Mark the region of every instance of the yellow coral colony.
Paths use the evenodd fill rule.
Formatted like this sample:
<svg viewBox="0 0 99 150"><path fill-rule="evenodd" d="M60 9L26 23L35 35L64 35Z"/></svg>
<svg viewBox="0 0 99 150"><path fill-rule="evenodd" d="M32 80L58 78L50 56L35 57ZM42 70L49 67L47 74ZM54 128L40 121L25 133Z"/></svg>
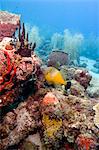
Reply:
<svg viewBox="0 0 99 150"><path fill-rule="evenodd" d="M56 84L62 85L66 85L66 82L63 78L60 72L60 71L53 67L48 67L44 73L45 79L49 84L51 84L58 85Z"/></svg>
<svg viewBox="0 0 99 150"><path fill-rule="evenodd" d="M43 123L46 135L51 138L54 138L55 133L57 133L57 131L61 128L62 124L62 119L57 119L59 120L53 119L55 118L51 119L50 120L49 115L43 114L42 123ZM55 95L51 92L48 92L43 99L43 101L42 102L45 107L47 107L49 105L57 105L59 102Z"/></svg>
<svg viewBox="0 0 99 150"><path fill-rule="evenodd" d="M49 119L49 116L44 114L43 117L43 121L42 119L43 124L45 127L46 128L45 131L48 137L53 138L54 138L54 134L59 130L62 125L62 119L58 120L53 119Z"/></svg>
<svg viewBox="0 0 99 150"><path fill-rule="evenodd" d="M97 104L94 106L93 105L93 110L95 110L95 114L94 123L99 129L99 103Z"/></svg>

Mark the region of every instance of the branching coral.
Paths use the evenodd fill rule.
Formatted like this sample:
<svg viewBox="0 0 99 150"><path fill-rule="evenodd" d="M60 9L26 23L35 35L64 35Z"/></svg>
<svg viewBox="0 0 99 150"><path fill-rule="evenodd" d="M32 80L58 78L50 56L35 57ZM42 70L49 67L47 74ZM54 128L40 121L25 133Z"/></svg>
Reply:
<svg viewBox="0 0 99 150"><path fill-rule="evenodd" d="M57 33L53 34L53 36L51 38L51 43L52 49L63 49L63 36L61 34Z"/></svg>
<svg viewBox="0 0 99 150"><path fill-rule="evenodd" d="M37 47L36 45L36 48L39 48L42 43L43 36L42 38L40 35L39 28L36 26L30 27L29 24L26 24L26 30L29 34L29 41L35 43L36 43Z"/></svg>
<svg viewBox="0 0 99 150"><path fill-rule="evenodd" d="M64 34L60 34L56 33L52 36L51 41L52 48L57 49L61 49L70 55L71 62L72 61L76 61L78 64L79 60L79 49L81 46L83 42L84 37L83 36L83 35L79 33L73 34L67 29L65 31L64 29Z"/></svg>
<svg viewBox="0 0 99 150"><path fill-rule="evenodd" d="M75 61L74 60L78 61L79 59L79 49L82 43L84 38L82 34L75 34L73 35L70 31L66 29L65 31L64 29L64 49L69 55L70 53L70 55L71 60Z"/></svg>
<svg viewBox="0 0 99 150"><path fill-rule="evenodd" d="M16 73L16 68L13 62L11 65L11 62L10 57L7 51L4 51L4 54L7 60L6 59L7 62L6 63L7 65L6 72L5 72L1 75L0 86L0 92L7 86L12 83L12 80ZM5 81L6 78L7 80L6 76L10 74L13 68L13 70L14 70L10 77L9 81ZM4 61L4 63L5 63L5 62Z"/></svg>

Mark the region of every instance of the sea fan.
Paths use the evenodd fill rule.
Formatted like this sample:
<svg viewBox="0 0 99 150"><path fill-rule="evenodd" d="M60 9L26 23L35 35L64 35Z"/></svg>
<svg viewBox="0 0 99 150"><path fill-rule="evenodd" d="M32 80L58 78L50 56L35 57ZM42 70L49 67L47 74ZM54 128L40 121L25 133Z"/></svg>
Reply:
<svg viewBox="0 0 99 150"><path fill-rule="evenodd" d="M78 61L76 62L79 63L79 49L82 44L84 38L82 34L76 33L77 34L73 34L67 29L65 30L64 31L64 50L70 55L70 59L74 61L74 60Z"/></svg>

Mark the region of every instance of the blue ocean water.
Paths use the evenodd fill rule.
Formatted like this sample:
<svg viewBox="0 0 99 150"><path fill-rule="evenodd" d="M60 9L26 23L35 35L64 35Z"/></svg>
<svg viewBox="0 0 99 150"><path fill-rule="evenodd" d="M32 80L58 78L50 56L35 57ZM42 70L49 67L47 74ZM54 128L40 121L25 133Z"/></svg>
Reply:
<svg viewBox="0 0 99 150"><path fill-rule="evenodd" d="M21 20L27 23L31 26L37 26L40 30L40 34L43 36L47 37L52 36L55 32L63 34L64 30L67 29L73 34L77 33L81 33L84 37L85 41L87 38L87 44L89 41L89 45L86 46L86 40L82 46L83 51L81 51L81 55L85 55L85 56L90 58L95 59L99 58L99 10L99 0L0 0L0 9L3 10L9 11L14 13L21 14Z"/></svg>
<svg viewBox="0 0 99 150"><path fill-rule="evenodd" d="M31 25L36 25L43 28L50 28L50 32L53 32L58 31L56 32L61 32L66 28L67 28L75 32L80 32L87 36L92 33L97 36L98 34L99 36L99 0L0 0L0 6L1 10L8 10L8 11L21 14L22 18L25 22L31 23Z"/></svg>

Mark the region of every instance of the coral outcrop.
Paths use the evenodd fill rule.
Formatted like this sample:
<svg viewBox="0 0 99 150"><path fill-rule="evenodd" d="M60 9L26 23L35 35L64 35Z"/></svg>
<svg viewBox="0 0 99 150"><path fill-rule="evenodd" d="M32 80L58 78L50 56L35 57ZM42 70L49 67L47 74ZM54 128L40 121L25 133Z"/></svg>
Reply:
<svg viewBox="0 0 99 150"><path fill-rule="evenodd" d="M53 145L57 136L57 140L61 139L62 137L62 116L61 107L59 102L57 98L52 92L48 92L45 96L42 101L41 109L42 111L42 121L44 132L43 134L45 143L47 144L51 143L49 142L51 141Z"/></svg>
<svg viewBox="0 0 99 150"><path fill-rule="evenodd" d="M54 89L47 91L46 89L45 93L43 88L42 92L38 92L27 100L26 102L22 102L16 109L11 112L7 113L5 117L3 119L1 124L0 125L0 130L2 139L1 140L1 145L2 149L6 149L6 148L15 144L21 145L17 144L28 135L30 134L30 131L32 131L31 140L28 141L32 142L33 133L34 131L34 136L36 133L40 133L41 145L46 147L48 149L59 149L67 147L67 143L71 143L77 146L79 150L82 149L82 150L86 149L90 149L88 148L95 150L97 146L98 148L98 143L99 131L97 127L94 123L94 117L95 117L94 113L93 106L98 106L98 101L90 101L89 99L85 98L80 98L76 96L71 95L67 96L63 95L63 93Z"/></svg>
<svg viewBox="0 0 99 150"><path fill-rule="evenodd" d="M30 98L27 102L24 102L20 104L17 108L18 109L16 109L11 112L10 112L5 116L3 121L1 125L0 123L0 130L2 141L1 139L2 143L0 143L0 149L5 149L10 146L11 146L20 142L20 140L24 139L29 133L31 131L36 128L36 120L38 120L39 116L36 114L38 113L37 110L38 104L32 101L34 100Z"/></svg>
<svg viewBox="0 0 99 150"><path fill-rule="evenodd" d="M89 86L90 80L91 82L92 76L87 72L89 71L78 69L77 69L75 73L75 78L85 89Z"/></svg>
<svg viewBox="0 0 99 150"><path fill-rule="evenodd" d="M26 38L25 36L25 28L23 23L22 33L20 29L21 27L20 25L19 32L19 37L16 41L14 38L9 38L7 37L3 39L0 43L0 65L0 96L1 101L0 103L0 107L7 105L8 103L13 101L12 98L9 101L8 97L11 98L7 95L12 95L11 97L13 97L13 91L14 92L16 93L14 89L15 89L16 87L17 91L21 89L22 92L21 84L25 84L26 87L27 85L27 83L34 80L33 76L35 76L40 67L40 59L36 56L34 52L35 44L30 46L29 42L28 41L28 33ZM15 93L14 95L16 95Z"/></svg>

